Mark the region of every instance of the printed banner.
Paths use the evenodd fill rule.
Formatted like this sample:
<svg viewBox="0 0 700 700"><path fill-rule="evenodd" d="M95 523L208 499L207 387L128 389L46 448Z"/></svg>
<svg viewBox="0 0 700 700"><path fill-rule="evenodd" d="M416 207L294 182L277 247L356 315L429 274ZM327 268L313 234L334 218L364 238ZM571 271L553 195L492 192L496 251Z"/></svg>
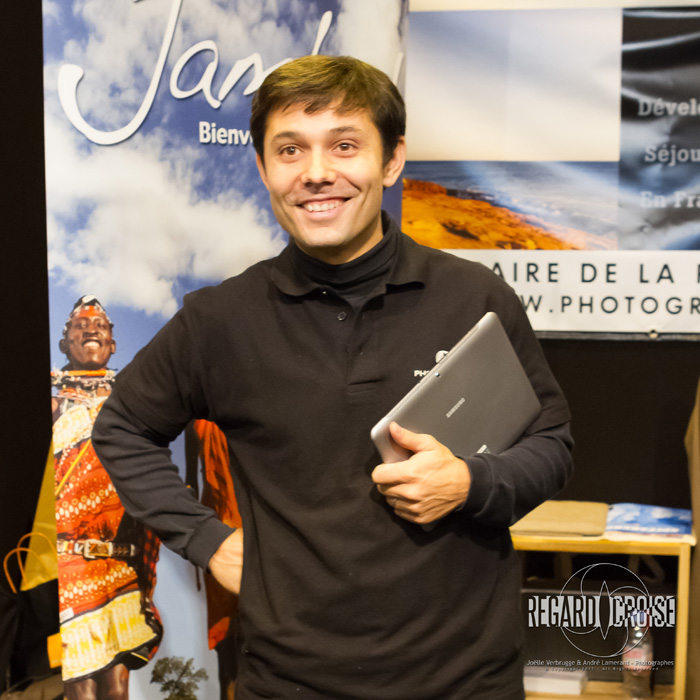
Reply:
<svg viewBox="0 0 700 700"><path fill-rule="evenodd" d="M630 9L623 12L622 92L619 241L621 248L700 250L700 141L698 137L700 85L698 53L700 49L700 8L657 8L648 10Z"/></svg>
<svg viewBox="0 0 700 700"><path fill-rule="evenodd" d="M700 219L697 206L700 156L694 139L700 74L695 44L700 11L693 7L640 10L615 8L420 12L411 12L407 80L409 162L405 172L402 228L420 242L482 262L503 276L521 297L536 330L543 331L665 334L700 333Z"/></svg>
<svg viewBox="0 0 700 700"><path fill-rule="evenodd" d="M251 98L266 75L283 62L306 54L349 54L378 66L402 86L404 81L403 39L407 21L407 0L260 0L142 0L134 2L107 0L43 0L44 28L46 160L54 426L55 486L58 527L64 676L68 698L95 691L98 698L152 698L169 688L203 698L231 697L236 668L230 650L230 612L211 611L220 601L207 585L210 607L207 617L204 585L196 569L161 547L153 535L129 520L91 446L91 427L117 373L179 307L185 292L222 280L281 250L287 240L270 211L268 196L258 176L248 124ZM210 498L211 457L225 459L217 439L206 426L196 426L193 439L207 459L201 467L186 459L183 439L173 444L173 453L188 483ZM233 522L238 515L234 504L222 503L222 517ZM393 194L388 205L400 206L400 195Z"/></svg>

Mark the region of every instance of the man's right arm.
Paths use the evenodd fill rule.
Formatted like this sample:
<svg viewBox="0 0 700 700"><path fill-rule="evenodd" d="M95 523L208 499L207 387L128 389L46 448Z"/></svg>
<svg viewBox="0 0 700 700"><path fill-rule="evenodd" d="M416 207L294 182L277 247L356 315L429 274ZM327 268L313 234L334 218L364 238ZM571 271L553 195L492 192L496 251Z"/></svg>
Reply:
<svg viewBox="0 0 700 700"><path fill-rule="evenodd" d="M173 461L168 446L173 436L157 433L138 418L120 399L117 391L104 403L93 428L92 439L97 454L106 469L127 512L153 530L166 546L202 568L206 568L212 556L232 533L232 529L220 521L214 511L199 503L191 489L185 486Z"/></svg>

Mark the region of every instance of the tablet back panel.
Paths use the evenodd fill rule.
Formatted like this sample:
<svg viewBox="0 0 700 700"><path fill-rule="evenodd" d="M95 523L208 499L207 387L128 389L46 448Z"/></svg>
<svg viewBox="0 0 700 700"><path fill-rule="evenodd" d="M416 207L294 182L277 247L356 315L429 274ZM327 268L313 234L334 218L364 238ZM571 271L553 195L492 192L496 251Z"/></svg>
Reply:
<svg viewBox="0 0 700 700"><path fill-rule="evenodd" d="M465 459L477 452L499 453L511 446L539 413L540 403L522 366L496 314L488 312L453 348L371 431L371 436L385 463L407 459L408 453L393 442L388 434L391 420L414 432L430 434L446 446L456 455Z"/></svg>

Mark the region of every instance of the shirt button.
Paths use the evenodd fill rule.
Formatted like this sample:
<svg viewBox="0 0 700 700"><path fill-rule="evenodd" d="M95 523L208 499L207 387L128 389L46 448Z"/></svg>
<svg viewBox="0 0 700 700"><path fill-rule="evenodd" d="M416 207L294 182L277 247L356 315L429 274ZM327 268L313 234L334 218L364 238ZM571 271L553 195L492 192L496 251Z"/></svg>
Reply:
<svg viewBox="0 0 700 700"><path fill-rule="evenodd" d="M338 313L337 318L339 321L343 321L346 320L348 315L346 311L342 311Z"/></svg>

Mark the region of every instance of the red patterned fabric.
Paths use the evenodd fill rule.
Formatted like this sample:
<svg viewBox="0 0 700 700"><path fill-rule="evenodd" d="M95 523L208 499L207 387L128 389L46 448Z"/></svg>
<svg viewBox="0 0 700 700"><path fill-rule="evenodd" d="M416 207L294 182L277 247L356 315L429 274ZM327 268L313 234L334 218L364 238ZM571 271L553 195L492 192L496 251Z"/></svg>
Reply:
<svg viewBox="0 0 700 700"><path fill-rule="evenodd" d="M199 441L199 454L202 465L204 482L201 499L202 503L214 509L224 523L232 527L241 527L242 523L236 500L230 469L227 443L223 432L213 423L203 420L196 420L193 425ZM205 578L209 631L208 636L209 648L213 649L231 633L231 625L237 608L238 596L225 589L207 572Z"/></svg>
<svg viewBox="0 0 700 700"><path fill-rule="evenodd" d="M54 386L54 447L59 596L65 680L88 677L118 662L132 669L143 665L155 654L162 635L162 624L152 601L159 550L159 540L126 514L107 473L97 458L91 442L91 429L98 412L111 391L114 373L109 370L86 372L53 372L52 379ZM117 623L128 626L129 635L109 628ZM90 632L96 625L102 630L98 636ZM140 604L136 605L132 595L139 592ZM88 651L70 646L79 644L89 647ZM106 554L111 544L114 550L111 556Z"/></svg>

